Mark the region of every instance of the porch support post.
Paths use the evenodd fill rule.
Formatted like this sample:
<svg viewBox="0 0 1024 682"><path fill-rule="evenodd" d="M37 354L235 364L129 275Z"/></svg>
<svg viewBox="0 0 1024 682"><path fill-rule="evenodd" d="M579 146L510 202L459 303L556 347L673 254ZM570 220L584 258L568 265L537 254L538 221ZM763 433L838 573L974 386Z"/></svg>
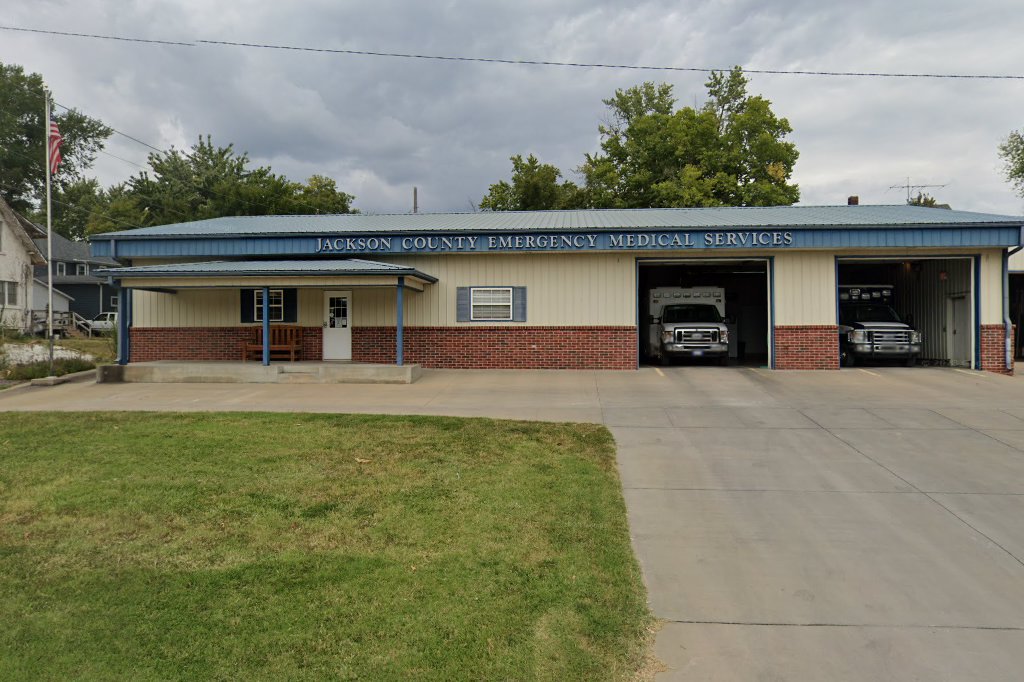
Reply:
<svg viewBox="0 0 1024 682"><path fill-rule="evenodd" d="M125 313L127 319L126 342L127 353L126 356L126 364L130 357L132 345L131 340L131 330L134 326L133 303L133 290L129 288L126 291L125 301L127 307Z"/></svg>
<svg viewBox="0 0 1024 682"><path fill-rule="evenodd" d="M404 326L404 276L399 276L397 286L397 303L396 307L397 311L396 318L396 365L403 366Z"/></svg>
<svg viewBox="0 0 1024 682"><path fill-rule="evenodd" d="M119 365L127 365L130 357L130 338L131 316L131 291L128 287L121 286L118 290L118 313L117 317L118 333L118 356L117 361Z"/></svg>
<svg viewBox="0 0 1024 682"><path fill-rule="evenodd" d="M263 330L262 339L263 343L262 354L262 364L267 367L270 363L270 331L269 308L269 287L262 287L262 318Z"/></svg>

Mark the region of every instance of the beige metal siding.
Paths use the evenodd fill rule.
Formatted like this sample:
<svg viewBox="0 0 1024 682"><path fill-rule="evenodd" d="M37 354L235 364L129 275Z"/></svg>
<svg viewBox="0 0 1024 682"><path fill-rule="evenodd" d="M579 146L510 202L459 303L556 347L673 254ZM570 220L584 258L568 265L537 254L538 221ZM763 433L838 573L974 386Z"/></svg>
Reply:
<svg viewBox="0 0 1024 682"><path fill-rule="evenodd" d="M525 286L527 290L527 326L634 326L636 321L635 261L633 257L614 254L525 255L439 256L393 257L388 261L410 266L440 279L421 293L409 292L406 296L405 323L410 326L456 326L456 289L467 286ZM395 324L395 290L358 289L353 292L353 326L389 326Z"/></svg>
<svg viewBox="0 0 1024 682"><path fill-rule="evenodd" d="M235 326L239 324L240 314L240 295L238 289L212 289L208 290L182 290L175 294L141 291L133 291L133 314L132 325L139 327L212 327Z"/></svg>
<svg viewBox="0 0 1024 682"><path fill-rule="evenodd" d="M143 291L133 291L133 325L140 327L212 327L235 326L240 325L240 295L238 289L184 289L175 294ZM298 308L297 323L304 326L321 326L323 318L323 291L318 289L299 289L297 301Z"/></svg>
<svg viewBox="0 0 1024 682"><path fill-rule="evenodd" d="M1003 322L1002 297L1002 250L997 251L987 251L982 254L980 280L981 307L980 316L981 324L998 324Z"/></svg>
<svg viewBox="0 0 1024 682"><path fill-rule="evenodd" d="M788 252L775 255L775 322L776 326L795 325L836 325L836 297L835 260L832 253L805 252Z"/></svg>
<svg viewBox="0 0 1024 682"><path fill-rule="evenodd" d="M1018 272L1016 273L1024 272L1024 250L1023 250L1010 256L1009 263L1009 268L1010 272Z"/></svg>

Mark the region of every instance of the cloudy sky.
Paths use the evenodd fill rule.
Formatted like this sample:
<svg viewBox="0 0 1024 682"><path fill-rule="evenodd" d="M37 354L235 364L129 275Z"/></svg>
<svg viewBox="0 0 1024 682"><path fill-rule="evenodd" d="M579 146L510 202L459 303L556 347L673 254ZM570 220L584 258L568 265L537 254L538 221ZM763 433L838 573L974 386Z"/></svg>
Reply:
<svg viewBox="0 0 1024 682"><path fill-rule="evenodd" d="M606 115L601 99L646 79L673 83L680 104L701 103L707 74L452 62L197 45L193 47L140 44L0 31L0 59L42 74L58 100L157 147L188 147L201 134L248 152L255 161L297 180L316 173L332 176L364 212L408 212L413 188L418 185L421 211L469 211L493 183L510 175L509 155L533 153L572 178L585 153L598 150L597 125ZM558 0L403 2L395 0L209 1L0 0L1 25L181 41L216 40L383 52L659 66L766 69L1024 75L1024 17L1018 3L982 0L976 2L864 0L856 4L824 0L611 3L600 0ZM1024 128L1024 80L895 79L752 74L750 90L771 100L776 113L789 119L800 155L793 178L801 185L802 204L844 204L848 194L859 194L862 203L900 203L906 191L888 188L901 183L946 185L926 191L959 209L1022 215L1024 203L1003 179L996 146L1011 130ZM103 154L93 170L104 184L123 180L140 169ZM108 143L109 153L142 164L149 150L117 134Z"/></svg>

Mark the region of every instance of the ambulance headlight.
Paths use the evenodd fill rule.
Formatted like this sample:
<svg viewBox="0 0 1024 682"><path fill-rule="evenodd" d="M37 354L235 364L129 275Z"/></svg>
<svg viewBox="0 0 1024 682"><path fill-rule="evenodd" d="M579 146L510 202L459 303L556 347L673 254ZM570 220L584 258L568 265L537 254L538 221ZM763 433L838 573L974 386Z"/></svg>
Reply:
<svg viewBox="0 0 1024 682"><path fill-rule="evenodd" d="M848 342L856 344L867 343L868 339L866 330L853 330L848 333Z"/></svg>
<svg viewBox="0 0 1024 682"><path fill-rule="evenodd" d="M918 344L922 343L922 335L920 331L910 331L909 336L909 340L911 344Z"/></svg>

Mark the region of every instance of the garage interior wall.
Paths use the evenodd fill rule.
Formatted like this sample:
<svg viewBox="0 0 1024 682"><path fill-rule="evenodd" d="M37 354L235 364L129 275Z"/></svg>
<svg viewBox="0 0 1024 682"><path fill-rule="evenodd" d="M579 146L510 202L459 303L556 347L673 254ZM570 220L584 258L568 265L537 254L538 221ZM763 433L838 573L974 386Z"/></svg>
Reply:
<svg viewBox="0 0 1024 682"><path fill-rule="evenodd" d="M921 360L944 361L952 357L947 337L948 302L951 297L959 295L967 296L970 306L972 301L971 262L968 258L960 259L922 260L894 265L896 298L894 307L901 318L923 334Z"/></svg>

